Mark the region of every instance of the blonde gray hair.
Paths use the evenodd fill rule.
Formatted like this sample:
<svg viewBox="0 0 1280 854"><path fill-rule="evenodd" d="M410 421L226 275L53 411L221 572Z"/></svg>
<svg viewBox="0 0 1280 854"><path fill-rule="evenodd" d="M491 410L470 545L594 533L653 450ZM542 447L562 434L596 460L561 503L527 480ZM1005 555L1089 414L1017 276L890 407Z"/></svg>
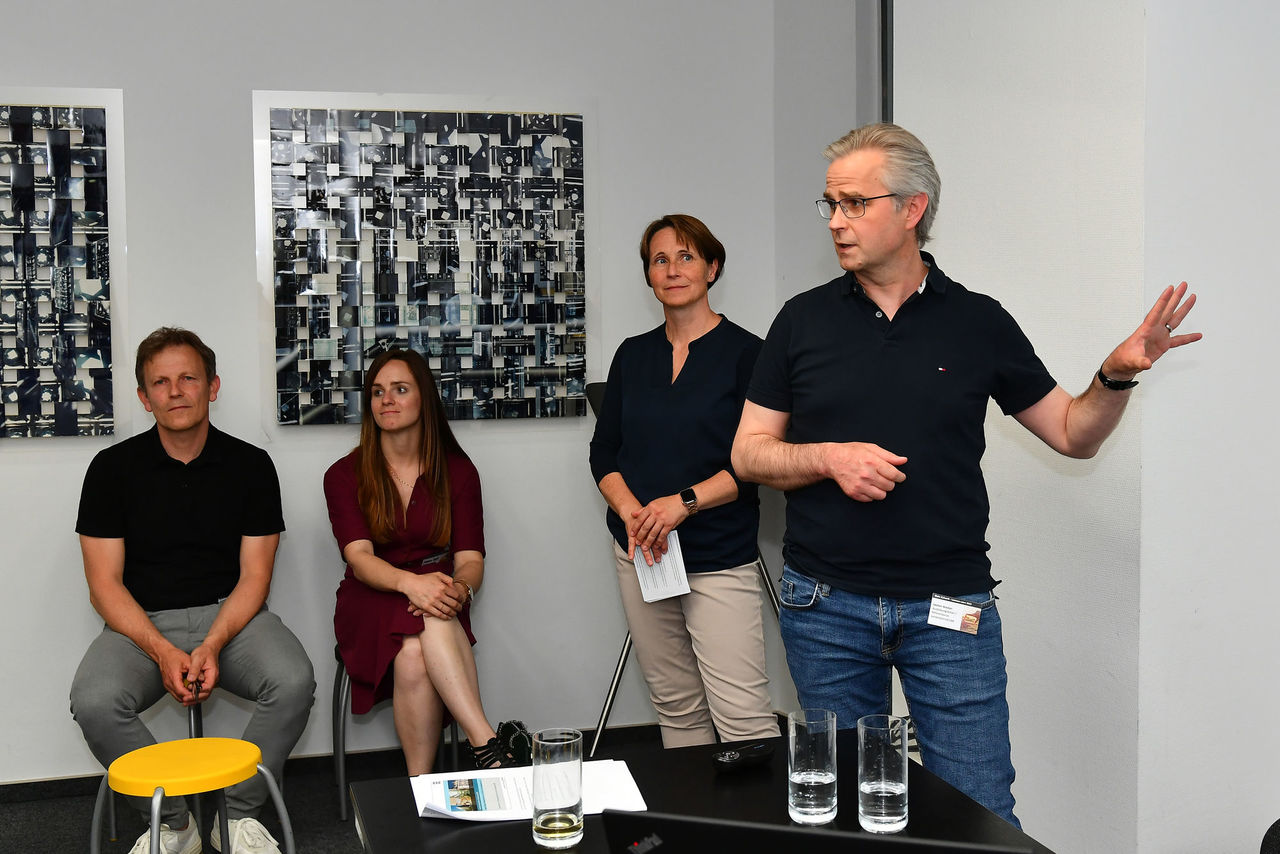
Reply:
<svg viewBox="0 0 1280 854"><path fill-rule="evenodd" d="M823 153L828 161L834 161L858 150L873 149L884 152L886 166L881 179L887 190L896 196L895 204L900 208L906 198L922 193L928 197L926 208L915 229L918 246L923 247L931 237L930 232L940 201L941 181L933 160L924 144L913 134L897 125L888 123L873 123L855 129L825 147Z"/></svg>

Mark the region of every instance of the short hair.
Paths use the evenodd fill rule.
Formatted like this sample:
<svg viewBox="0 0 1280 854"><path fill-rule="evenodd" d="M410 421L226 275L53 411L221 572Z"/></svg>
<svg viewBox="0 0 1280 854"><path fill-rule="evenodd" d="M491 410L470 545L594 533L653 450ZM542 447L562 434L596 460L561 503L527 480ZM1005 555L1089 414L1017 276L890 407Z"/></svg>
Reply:
<svg viewBox="0 0 1280 854"><path fill-rule="evenodd" d="M701 220L688 214L668 214L650 223L644 231L640 244L639 250L646 281L652 287L648 277L650 244L656 234L666 228L671 228L679 241L687 247L694 250L709 264L715 262L717 266L715 274L708 288L718 281L724 270L726 255L724 246Z"/></svg>
<svg viewBox="0 0 1280 854"><path fill-rule="evenodd" d="M214 351L205 344L196 333L177 327L161 327L146 336L138 346L135 364L135 374L139 390L145 388L145 366L160 352L171 347L180 346L189 346L198 353L205 367L207 381L211 383L216 376L216 357Z"/></svg>
<svg viewBox="0 0 1280 854"><path fill-rule="evenodd" d="M825 148L823 152L828 161L834 161L858 150L875 149L884 152L886 165L882 178L885 188L896 196L895 203L900 209L904 199L923 192L928 198L927 206L915 228L918 246L923 247L931 237L930 232L940 201L941 181L932 157L926 147L915 135L895 124L887 123L873 123L852 130Z"/></svg>

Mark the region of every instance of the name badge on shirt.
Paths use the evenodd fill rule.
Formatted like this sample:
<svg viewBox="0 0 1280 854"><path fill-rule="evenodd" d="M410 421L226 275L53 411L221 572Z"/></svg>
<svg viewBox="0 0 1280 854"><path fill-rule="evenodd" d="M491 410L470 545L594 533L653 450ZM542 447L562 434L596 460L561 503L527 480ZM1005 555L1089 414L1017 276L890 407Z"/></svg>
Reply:
<svg viewBox="0 0 1280 854"><path fill-rule="evenodd" d="M961 599L940 594L934 594L931 599L931 605L927 623L931 625L963 632L973 635L977 635L982 607Z"/></svg>

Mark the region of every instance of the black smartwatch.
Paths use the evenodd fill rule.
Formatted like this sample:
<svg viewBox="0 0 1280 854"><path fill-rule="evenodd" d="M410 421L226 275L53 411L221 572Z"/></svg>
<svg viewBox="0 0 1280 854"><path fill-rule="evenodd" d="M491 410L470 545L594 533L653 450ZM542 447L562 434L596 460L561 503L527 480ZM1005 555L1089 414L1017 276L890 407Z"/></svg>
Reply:
<svg viewBox="0 0 1280 854"><path fill-rule="evenodd" d="M1115 391L1127 390L1132 388L1139 384L1136 380L1121 381L1113 379L1105 375L1100 367L1097 373L1097 377L1104 388Z"/></svg>
<svg viewBox="0 0 1280 854"><path fill-rule="evenodd" d="M681 500L691 516L698 512L698 499L692 487L681 490L679 494Z"/></svg>

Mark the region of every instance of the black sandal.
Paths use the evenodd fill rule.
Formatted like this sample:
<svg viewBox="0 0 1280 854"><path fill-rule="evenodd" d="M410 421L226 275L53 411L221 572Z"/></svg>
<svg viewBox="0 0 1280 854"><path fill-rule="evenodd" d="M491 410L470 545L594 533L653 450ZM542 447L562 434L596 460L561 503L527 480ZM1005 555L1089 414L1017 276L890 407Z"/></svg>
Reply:
<svg viewBox="0 0 1280 854"><path fill-rule="evenodd" d="M531 765L532 756L532 737L522 720L511 720L500 722L496 730L496 735L508 754L514 758L516 765L521 766Z"/></svg>
<svg viewBox="0 0 1280 854"><path fill-rule="evenodd" d="M479 770L498 768L516 767L519 763L516 758L501 743L499 738L495 736L482 746L478 747L468 744L475 766Z"/></svg>

